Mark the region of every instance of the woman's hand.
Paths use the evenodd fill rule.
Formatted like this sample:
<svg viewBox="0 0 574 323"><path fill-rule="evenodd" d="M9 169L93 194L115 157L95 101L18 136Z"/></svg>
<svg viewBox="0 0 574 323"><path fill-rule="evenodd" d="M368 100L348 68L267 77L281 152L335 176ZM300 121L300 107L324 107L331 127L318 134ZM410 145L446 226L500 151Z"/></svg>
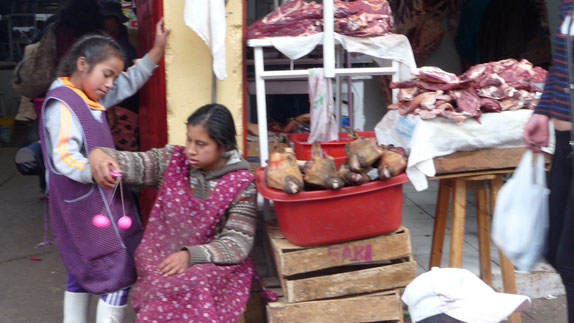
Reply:
<svg viewBox="0 0 574 323"><path fill-rule="evenodd" d="M89 157L88 156L90 167L92 172L92 176L96 183L102 187L107 189L115 187L116 178L112 176L111 172L120 172L119 166L115 160L100 149L96 148L90 152Z"/></svg>
<svg viewBox="0 0 574 323"><path fill-rule="evenodd" d="M153 62L157 65L160 61L164 53L166 46L168 36L172 29L166 28L163 17L156 25L155 36L153 48L149 51L148 56L152 62Z"/></svg>
<svg viewBox="0 0 574 323"><path fill-rule="evenodd" d="M541 152L541 147L545 147L548 146L549 136L549 120L548 116L543 115L539 114L533 114L527 123L524 130L523 134L523 138L527 146L527 148L532 150L534 153Z"/></svg>
<svg viewBox="0 0 574 323"><path fill-rule="evenodd" d="M164 260L160 263L159 268L160 273L166 277L172 276L173 275L182 273L189 268L189 254L187 250L183 250L175 253L169 256Z"/></svg>

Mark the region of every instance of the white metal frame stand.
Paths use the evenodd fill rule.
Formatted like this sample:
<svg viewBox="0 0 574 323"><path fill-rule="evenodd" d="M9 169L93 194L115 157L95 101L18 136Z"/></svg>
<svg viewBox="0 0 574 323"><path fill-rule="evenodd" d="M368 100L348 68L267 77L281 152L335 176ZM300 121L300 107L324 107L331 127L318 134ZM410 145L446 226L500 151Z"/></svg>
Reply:
<svg viewBox="0 0 574 323"><path fill-rule="evenodd" d="M309 69L297 69L274 71L266 71L265 67L263 51L264 47L272 47L271 41L264 39L253 39L248 41L248 46L255 48L254 49L255 79L257 112L259 136L260 159L262 167L266 166L269 157L268 142L266 99L265 81L270 80L307 78L309 74ZM336 60L334 30L334 0L323 0L323 11L324 29L322 45L323 45L323 66L326 78L337 78L342 76L391 75L394 82L398 81L398 76L399 66L398 62L393 61L390 67L343 68L335 66ZM340 103L339 91L337 89L337 99Z"/></svg>

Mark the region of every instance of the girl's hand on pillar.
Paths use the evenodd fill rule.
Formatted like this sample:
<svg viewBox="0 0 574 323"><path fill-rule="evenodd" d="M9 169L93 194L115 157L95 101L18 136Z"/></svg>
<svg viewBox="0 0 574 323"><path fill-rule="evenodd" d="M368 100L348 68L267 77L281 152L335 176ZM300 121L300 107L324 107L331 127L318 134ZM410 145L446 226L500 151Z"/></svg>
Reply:
<svg viewBox="0 0 574 323"><path fill-rule="evenodd" d="M153 62L157 65L161 59L164 53L166 46L168 37L172 29L166 28L163 17L156 25L154 43L153 48L149 51L148 56L152 62Z"/></svg>

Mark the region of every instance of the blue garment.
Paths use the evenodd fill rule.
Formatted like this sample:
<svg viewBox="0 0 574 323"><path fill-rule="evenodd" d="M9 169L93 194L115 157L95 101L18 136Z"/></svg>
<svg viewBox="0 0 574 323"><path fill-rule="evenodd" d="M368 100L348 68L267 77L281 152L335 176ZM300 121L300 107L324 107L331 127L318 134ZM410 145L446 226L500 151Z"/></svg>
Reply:
<svg viewBox="0 0 574 323"><path fill-rule="evenodd" d="M474 64L478 64L480 62L479 57L478 43L481 24L486 9L492 0L468 0L464 2L461 14L455 43L457 51L462 58Z"/></svg>

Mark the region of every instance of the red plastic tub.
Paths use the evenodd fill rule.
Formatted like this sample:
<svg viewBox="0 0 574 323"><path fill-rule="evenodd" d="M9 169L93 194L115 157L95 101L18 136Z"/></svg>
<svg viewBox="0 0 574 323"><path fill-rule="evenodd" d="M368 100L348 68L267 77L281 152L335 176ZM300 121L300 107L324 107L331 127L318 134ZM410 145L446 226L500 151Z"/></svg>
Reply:
<svg viewBox="0 0 574 323"><path fill-rule="evenodd" d="M402 184L408 181L406 174L402 174L387 181L376 181L358 186L345 187L337 191L327 190L303 192L294 195L290 195L267 186L263 168L259 168L256 173L257 188L264 197L274 202L274 206L280 230L289 241L299 246L310 246L335 243L366 238L394 232L402 225L402 205L403 197Z"/></svg>
<svg viewBox="0 0 574 323"><path fill-rule="evenodd" d="M307 160L311 159L311 148L312 144L308 143L307 142L309 135L308 133L297 133L289 135L289 139L294 143L294 149L297 159L302 160ZM352 141L346 133L341 132L339 135L339 140L325 143L321 143L322 150L332 157L336 158L343 157L347 157L346 153L344 149L346 144L351 141ZM374 131L369 132L357 132L359 136L364 137L375 137L376 135Z"/></svg>

